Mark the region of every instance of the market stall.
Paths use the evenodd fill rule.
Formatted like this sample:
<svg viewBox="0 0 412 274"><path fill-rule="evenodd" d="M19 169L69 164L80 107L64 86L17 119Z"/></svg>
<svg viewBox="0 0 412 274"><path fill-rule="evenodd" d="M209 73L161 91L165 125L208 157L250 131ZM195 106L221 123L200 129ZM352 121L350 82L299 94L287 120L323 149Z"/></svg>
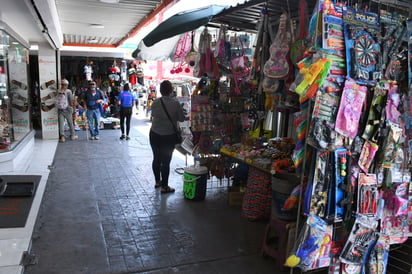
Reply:
<svg viewBox="0 0 412 274"><path fill-rule="evenodd" d="M255 1L218 13L202 31L181 34L175 51L174 60L178 68L191 71L201 80L192 96L190 122L194 147L193 153L208 170L208 177L226 180L231 188L237 185L236 191L244 190L242 201L242 216L251 220L264 219L269 221L261 253L275 257L279 268L288 267L293 271L298 268L305 272L324 268L330 273L386 273L391 250L409 245L412 234L412 189L410 168L412 147L412 96L412 24L408 17L412 11L411 4L406 2L369 1L367 6L358 0L346 5L328 0L302 1ZM254 29L247 29L248 23L240 24L238 20L224 20L230 15L253 8L253 2L259 10ZM269 247L272 230L282 242L282 246ZM407 256L400 270L411 271L411 258ZM193 43L197 34L200 43Z"/></svg>

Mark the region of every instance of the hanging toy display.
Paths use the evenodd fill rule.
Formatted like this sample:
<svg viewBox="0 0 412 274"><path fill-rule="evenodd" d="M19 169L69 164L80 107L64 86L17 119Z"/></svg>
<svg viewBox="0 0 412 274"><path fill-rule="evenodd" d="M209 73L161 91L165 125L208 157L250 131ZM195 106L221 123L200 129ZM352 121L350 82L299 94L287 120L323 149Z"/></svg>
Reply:
<svg viewBox="0 0 412 274"><path fill-rule="evenodd" d="M378 18L377 14L354 9L350 7L345 6L343 10L344 29L347 61L347 74L360 83L367 85L375 85L377 81L382 78L382 56L380 51L379 40L380 31Z"/></svg>
<svg viewBox="0 0 412 274"><path fill-rule="evenodd" d="M306 222L301 230L292 252L292 253L286 260L285 265L289 267L298 267L302 270L307 271L327 267L330 265L330 260L329 253L332 241L332 225L328 225L326 222L315 215L309 215Z"/></svg>
<svg viewBox="0 0 412 274"><path fill-rule="evenodd" d="M336 122L335 129L337 132L346 137L353 138L356 136L358 129L358 125L362 109L363 104L366 97L367 87L356 84L354 80L348 79L350 80L346 80L344 89L341 100Z"/></svg>

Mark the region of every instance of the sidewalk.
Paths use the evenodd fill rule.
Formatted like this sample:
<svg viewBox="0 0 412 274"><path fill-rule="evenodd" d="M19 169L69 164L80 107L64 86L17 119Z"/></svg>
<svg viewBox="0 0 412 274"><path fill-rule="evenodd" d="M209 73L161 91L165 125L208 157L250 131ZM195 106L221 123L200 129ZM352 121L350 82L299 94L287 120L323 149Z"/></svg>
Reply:
<svg viewBox="0 0 412 274"><path fill-rule="evenodd" d="M170 185L176 188L175 194L160 194L160 190L154 188L154 181L151 169L152 154L148 140L150 125L149 118L133 116L130 141L119 141L120 130L101 130L101 140L87 141L85 131L78 132L80 139L58 144L34 231L31 253L38 258L37 264L27 266L25 273L31 274L58 273L248 273L278 273L274 259L260 257L260 253L266 222L250 222L240 215L241 211L240 207L229 207L227 203L227 191L225 187L208 188L205 200L196 202L184 199L182 176L174 172L175 168L184 167L186 159L176 151L171 166Z"/></svg>

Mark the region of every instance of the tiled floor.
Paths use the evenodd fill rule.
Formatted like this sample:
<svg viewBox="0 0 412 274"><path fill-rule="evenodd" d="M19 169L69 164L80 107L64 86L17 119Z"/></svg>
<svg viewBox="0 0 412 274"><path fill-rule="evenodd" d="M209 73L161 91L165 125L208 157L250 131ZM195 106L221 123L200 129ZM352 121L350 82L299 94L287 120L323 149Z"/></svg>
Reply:
<svg viewBox="0 0 412 274"><path fill-rule="evenodd" d="M150 123L147 118L134 116L132 121L131 141L119 141L120 130L101 130L101 139L97 141L87 141L85 132L79 132L79 139L58 144L34 231L31 253L37 257L37 263L26 267L25 273L31 274L44 273L238 273L278 273L274 259L260 257L260 253L266 222L251 222L243 218L239 207L229 207L227 203L227 191L225 187L208 188L205 201L192 201L184 199L182 190L183 184L181 175L172 171L185 165L185 158L177 152L173 158L170 185L176 188L176 193L163 195L155 188L151 168L152 155L148 141L148 134ZM46 149L44 153L53 153L52 149Z"/></svg>

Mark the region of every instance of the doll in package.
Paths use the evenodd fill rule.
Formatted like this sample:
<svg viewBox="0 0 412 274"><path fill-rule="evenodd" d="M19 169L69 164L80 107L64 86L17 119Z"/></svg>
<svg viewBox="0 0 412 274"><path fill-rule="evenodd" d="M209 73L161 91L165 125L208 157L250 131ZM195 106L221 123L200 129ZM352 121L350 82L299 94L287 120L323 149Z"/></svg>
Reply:
<svg viewBox="0 0 412 274"><path fill-rule="evenodd" d="M357 135L359 120L362 112L362 108L366 95L367 91L367 87L359 85L352 79L348 79L345 83L345 85L341 99L335 126L335 130L340 134L346 137L353 138Z"/></svg>

